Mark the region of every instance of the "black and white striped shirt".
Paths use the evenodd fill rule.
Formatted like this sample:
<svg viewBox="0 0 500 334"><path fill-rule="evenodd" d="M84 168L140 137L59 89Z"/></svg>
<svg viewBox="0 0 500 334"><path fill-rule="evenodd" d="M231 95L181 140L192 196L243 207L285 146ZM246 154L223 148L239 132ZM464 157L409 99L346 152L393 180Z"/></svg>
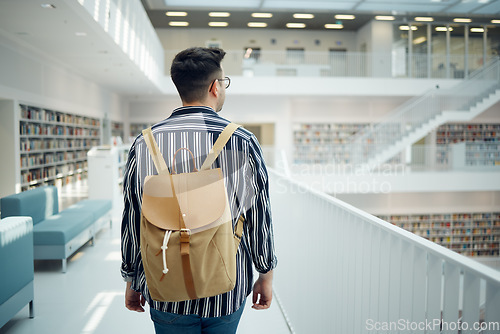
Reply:
<svg viewBox="0 0 500 334"><path fill-rule="evenodd" d="M229 315L238 309L252 290L252 262L258 272L265 273L275 268L277 260L275 255L269 197L268 175L259 143L252 133L240 127L234 133L213 165L214 168L221 167L224 177L233 219L233 228L241 214L245 219L243 237L237 253L237 276L235 288L231 291L217 296L182 302L159 302L152 300L147 287L140 250L140 214L143 182L147 175L157 174L142 134L137 137L130 150L126 167L123 184L124 200L124 210L122 220L122 261L121 272L124 279L132 282L132 289L141 293L151 307L157 310L180 314L194 314L204 317L215 317ZM183 107L175 110L170 117L152 126L152 132L170 171L174 168L177 173L193 171L193 159L186 150L179 151L174 164L172 160L177 149L184 147L192 151L196 167L200 168L209 151L220 133L229 122L209 107Z"/></svg>

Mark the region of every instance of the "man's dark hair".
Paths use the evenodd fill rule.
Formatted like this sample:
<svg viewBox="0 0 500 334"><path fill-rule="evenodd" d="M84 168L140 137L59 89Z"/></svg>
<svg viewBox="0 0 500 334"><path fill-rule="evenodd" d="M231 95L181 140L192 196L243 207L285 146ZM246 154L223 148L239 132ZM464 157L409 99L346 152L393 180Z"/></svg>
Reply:
<svg viewBox="0 0 500 334"><path fill-rule="evenodd" d="M176 55L172 63L170 71L172 79L177 89L182 100L188 103L203 100L206 96L209 86L215 79L219 79L222 74L221 62L225 55L225 51L217 48L211 48L193 47L180 52Z"/></svg>

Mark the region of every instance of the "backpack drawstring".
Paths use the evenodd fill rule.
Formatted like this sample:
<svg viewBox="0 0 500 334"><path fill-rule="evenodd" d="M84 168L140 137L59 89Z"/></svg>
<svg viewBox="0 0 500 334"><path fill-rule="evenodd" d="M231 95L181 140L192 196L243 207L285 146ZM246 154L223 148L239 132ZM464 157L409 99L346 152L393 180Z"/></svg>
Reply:
<svg viewBox="0 0 500 334"><path fill-rule="evenodd" d="M161 246L162 254L163 266L163 270L162 272L163 274L160 280L160 281L163 279L164 275L168 273L169 269L167 268L166 255L166 251L168 248L168 242L172 232L171 230L167 230L165 233L163 241L163 245Z"/></svg>

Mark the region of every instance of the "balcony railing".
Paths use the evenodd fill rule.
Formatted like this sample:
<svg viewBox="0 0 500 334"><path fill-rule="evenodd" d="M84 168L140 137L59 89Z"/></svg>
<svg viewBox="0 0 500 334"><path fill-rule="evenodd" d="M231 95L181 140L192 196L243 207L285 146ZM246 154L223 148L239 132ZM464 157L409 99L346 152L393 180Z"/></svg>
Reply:
<svg viewBox="0 0 500 334"><path fill-rule="evenodd" d="M327 52L290 50L286 51L257 50L249 51L226 50L226 56L223 63L226 74L240 76L287 76L310 77L374 77L397 78L440 78L461 79L467 77L469 73L482 67L482 55L471 54L466 57L462 54L448 56L439 54L430 56L423 54L402 55L394 53L341 52L337 51ZM169 70L172 59L179 50L165 50L165 68ZM465 62L472 65L465 68Z"/></svg>
<svg viewBox="0 0 500 334"><path fill-rule="evenodd" d="M297 333L496 333L500 330L500 273L475 261L413 234L325 194L318 192L270 169L270 190L275 230L275 240L279 263L275 276L275 290L280 304L293 331Z"/></svg>

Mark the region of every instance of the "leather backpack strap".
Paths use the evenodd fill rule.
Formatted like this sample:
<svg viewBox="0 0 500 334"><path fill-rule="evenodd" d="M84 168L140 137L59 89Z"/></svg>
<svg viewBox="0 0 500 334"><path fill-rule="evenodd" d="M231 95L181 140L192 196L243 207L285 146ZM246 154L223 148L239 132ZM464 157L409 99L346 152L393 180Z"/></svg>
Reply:
<svg viewBox="0 0 500 334"><path fill-rule="evenodd" d="M159 174L170 174L168 168L156 142L153 136L151 127L143 130L142 133L144 138L150 154L153 160L155 166Z"/></svg>
<svg viewBox="0 0 500 334"><path fill-rule="evenodd" d="M230 138L237 128L241 126L235 123L229 123L220 134L209 153L203 164L199 170L206 170L210 169L212 164L213 164L220 153Z"/></svg>
<svg viewBox="0 0 500 334"><path fill-rule="evenodd" d="M157 143L153 136L151 127L150 127L142 131L144 138L150 154L153 160L155 166L159 174L163 175L168 174L170 178L171 189L172 191L173 197L177 199L172 175L169 170L161 153ZM181 213L180 206L178 206L179 212L179 229L186 229L185 223Z"/></svg>

